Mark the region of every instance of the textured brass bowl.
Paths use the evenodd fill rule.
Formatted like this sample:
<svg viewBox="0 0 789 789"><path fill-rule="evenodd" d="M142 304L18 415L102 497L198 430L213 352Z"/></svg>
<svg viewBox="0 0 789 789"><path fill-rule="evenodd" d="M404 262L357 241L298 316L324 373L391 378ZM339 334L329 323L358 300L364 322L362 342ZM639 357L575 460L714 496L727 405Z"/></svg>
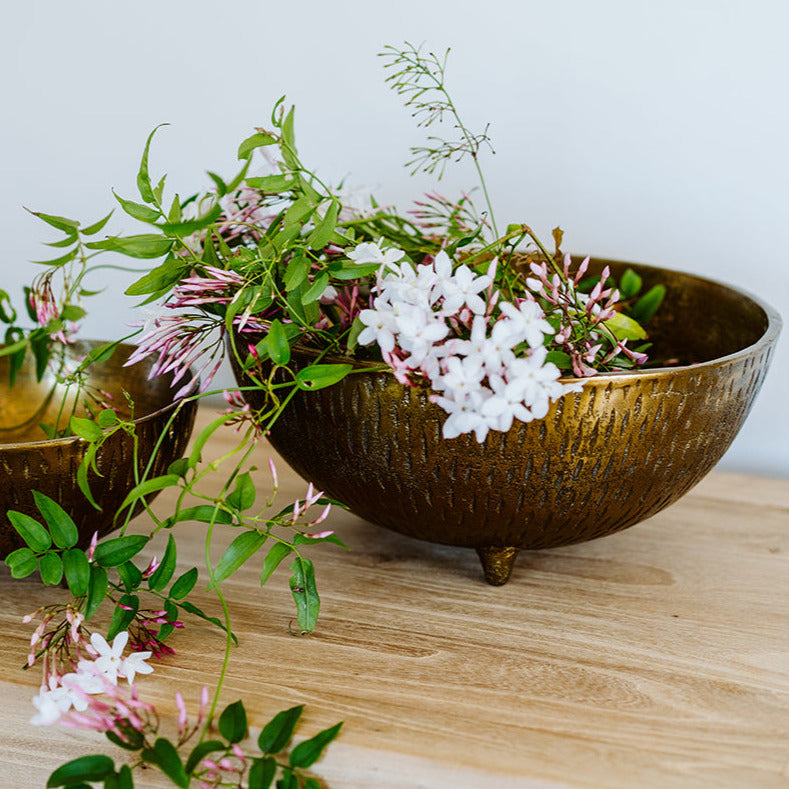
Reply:
<svg viewBox="0 0 789 789"><path fill-rule="evenodd" d="M63 397L49 374L37 382L31 363L21 370L13 387L8 386L8 357L0 357L0 559L24 544L4 515L11 508L41 520L32 495L34 490L53 498L72 516L79 530L81 546L86 547L94 532L104 535L113 529L113 516L135 481L131 437L117 432L101 446L95 461L102 477L90 474L91 491L102 510L98 512L82 494L76 482L77 470L88 445L82 438L72 437L48 440L39 423L55 424ZM139 444L138 470L143 470L160 435L166 428L167 434L154 461L151 475L164 474L170 463L184 453L193 426L196 410L195 402L183 403L169 427L168 422L174 411L170 376L147 378L151 364L144 362L126 368L122 366L133 348L122 344L109 361L90 366L89 385L109 393L121 416L129 419L130 413L124 391L132 397ZM78 359L99 343L83 342L70 347L69 353ZM76 415L84 415L84 410L78 403ZM66 413L70 413L71 403L67 402Z"/></svg>
<svg viewBox="0 0 789 789"><path fill-rule="evenodd" d="M477 548L489 583L505 583L519 549L541 549L600 538L646 519L682 496L717 463L743 424L766 373L780 329L780 318L772 309L753 298L724 285L684 273L610 261L594 261L597 271L607 262L618 275L629 265L643 277L645 289L661 282L668 288L666 302L650 324L653 359L679 358L679 365L587 378L580 393L566 395L553 404L545 420L524 424L516 421L507 433L491 431L481 445L469 434L445 441L440 434L445 412L427 400L428 393L400 385L389 372L361 372L327 389L298 393L271 431L271 443L294 469L363 518L407 535L437 543Z"/></svg>

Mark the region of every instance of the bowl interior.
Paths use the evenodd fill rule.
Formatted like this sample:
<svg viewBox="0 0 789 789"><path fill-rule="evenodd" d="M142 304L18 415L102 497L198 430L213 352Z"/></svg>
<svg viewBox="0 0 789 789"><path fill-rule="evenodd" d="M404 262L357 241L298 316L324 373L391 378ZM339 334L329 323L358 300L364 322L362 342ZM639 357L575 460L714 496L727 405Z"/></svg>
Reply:
<svg viewBox="0 0 789 789"><path fill-rule="evenodd" d="M770 324L768 309L751 296L726 285L687 273L643 265L597 259L591 262L590 271L599 272L606 263L617 278L628 268L633 268L643 279L642 294L655 285L661 284L666 287L666 296L660 308L646 326L651 344L649 367L695 364L712 361L741 351L757 343L765 334Z"/></svg>
<svg viewBox="0 0 789 789"><path fill-rule="evenodd" d="M48 440L40 424L65 426L69 415L86 416L87 404L97 410L109 406L113 407L124 420L132 416L127 394L134 403L134 418L141 418L150 415L171 404L173 392L169 376L155 377L149 380L150 362L144 361L130 367L123 366L131 350L130 346L120 345L110 360L89 366L84 389L78 393L77 388L58 383L53 372L47 370L39 382L36 375L33 361L29 354L12 387L8 376L9 362L8 357L0 357L0 445L28 443ZM65 372L73 370L88 351L102 344L94 341L81 341L68 347L61 368Z"/></svg>

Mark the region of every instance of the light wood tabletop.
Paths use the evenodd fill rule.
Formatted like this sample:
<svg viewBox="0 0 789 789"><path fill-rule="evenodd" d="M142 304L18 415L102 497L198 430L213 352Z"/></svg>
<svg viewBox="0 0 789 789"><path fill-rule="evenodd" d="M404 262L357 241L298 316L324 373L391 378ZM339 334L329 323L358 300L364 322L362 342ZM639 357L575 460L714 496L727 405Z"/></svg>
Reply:
<svg viewBox="0 0 789 789"><path fill-rule="evenodd" d="M223 702L244 698L253 732L280 710L301 703L307 706L296 736L306 737L342 719L345 728L312 770L331 789L416 787L465 789L493 787L789 787L789 482L714 472L683 499L647 522L598 541L519 556L511 581L499 589L485 585L475 551L428 544L388 532L336 508L327 522L351 549L322 544L311 549L323 605L317 629L306 637L292 634L295 617L285 565L260 589L260 561L244 568L223 584L240 644L232 654ZM54 767L81 754L102 752L123 756L99 734L28 724L41 673L22 670L32 629L21 618L54 596L33 578L15 581L4 566L0 571L0 788L43 787ZM175 722L174 690L179 689L194 710L203 684L213 685L220 667L223 635L209 624L190 617L169 643L177 650L138 681L139 692ZM202 566L204 525L178 525L179 567ZM304 496L305 483L280 463L280 496ZM256 461L261 495L268 493L267 446L261 444ZM233 434L214 436L206 456L232 444ZM194 600L215 615L219 606L209 592L200 592ZM160 778L140 777L140 787L165 787ZM134 526L144 531L145 515Z"/></svg>

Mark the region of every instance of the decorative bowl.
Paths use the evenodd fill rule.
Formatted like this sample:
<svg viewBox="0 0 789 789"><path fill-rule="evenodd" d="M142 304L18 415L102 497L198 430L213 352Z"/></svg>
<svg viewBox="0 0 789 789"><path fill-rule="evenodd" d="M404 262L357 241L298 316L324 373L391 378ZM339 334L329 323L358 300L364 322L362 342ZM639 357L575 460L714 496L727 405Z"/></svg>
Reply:
<svg viewBox="0 0 789 789"><path fill-rule="evenodd" d="M297 393L270 432L271 444L294 469L364 519L412 537L443 544L473 547L478 551L488 583L506 583L519 549L542 549L589 540L616 532L650 517L682 496L718 462L742 426L765 376L782 323L776 312L756 299L723 284L676 271L599 259L589 269L598 271L607 263L617 277L630 266L643 278L645 289L662 282L668 290L665 302L649 325L653 359L680 360L668 366L587 378L580 393L567 394L553 404L546 418L526 424L516 421L507 433L491 431L481 445L469 434L447 441L440 436L445 413L428 400L429 391L400 385L391 373L371 370L372 365L357 364L359 371L327 389ZM305 352L301 365L315 360Z"/></svg>
<svg viewBox="0 0 789 789"><path fill-rule="evenodd" d="M32 362L21 369L13 386L8 385L8 357L0 357L0 559L24 544L4 515L9 509L17 510L40 520L41 516L34 504L32 492L38 491L57 501L73 518L80 534L80 546L85 548L96 530L101 537L114 529L113 519L117 509L135 482L132 439L120 430L101 445L96 458L96 465L101 475L89 474L90 488L102 511L95 510L77 486L77 471L89 444L79 436L48 440L39 423L54 424L64 395L49 373L37 382ZM133 347L121 344L110 360L89 366L88 385L111 395L112 404L123 418L131 417L125 391L132 398L139 448L138 467L141 474L150 458L159 437L165 429L168 433L154 460L151 475L164 474L170 463L184 454L196 413L196 402L173 403L170 376L148 378L150 364L145 362L122 367ZM69 356L78 360L99 342L80 342L68 347ZM74 396L66 399L65 413L71 413ZM76 403L76 414L84 416L85 410L81 403Z"/></svg>

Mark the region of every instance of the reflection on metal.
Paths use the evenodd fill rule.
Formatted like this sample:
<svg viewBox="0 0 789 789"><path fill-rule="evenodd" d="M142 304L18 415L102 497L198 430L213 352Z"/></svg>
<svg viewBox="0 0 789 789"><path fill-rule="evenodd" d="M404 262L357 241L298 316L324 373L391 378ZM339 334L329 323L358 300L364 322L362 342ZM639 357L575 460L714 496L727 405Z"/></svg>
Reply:
<svg viewBox="0 0 789 789"><path fill-rule="evenodd" d="M119 431L101 446L95 462L102 477L90 474L91 489L102 510L96 510L77 487L77 470L88 446L87 442L77 437L48 440L39 423L55 425L62 406L61 428L75 406L77 415L85 416L85 408L79 400L75 404L73 394L64 400L64 394L48 374L41 382L36 381L32 362L21 370L13 387L8 386L8 357L0 357L0 559L24 544L4 515L9 510L18 510L39 520L41 516L34 504L32 492L38 491L56 500L74 519L80 534L80 545L86 547L95 531L101 536L111 531L116 510L135 483L132 439ZM142 473L160 436L167 430L149 475L154 476L165 473L169 464L184 453L193 426L196 409L195 402L181 404L176 413L169 376L148 380L150 365L144 362L127 368L122 366L133 348L121 344L111 360L89 367L87 384L92 390L107 392L123 418L131 417L124 391L133 399L139 447L138 470ZM72 360L81 356L100 343L80 343L68 348Z"/></svg>

